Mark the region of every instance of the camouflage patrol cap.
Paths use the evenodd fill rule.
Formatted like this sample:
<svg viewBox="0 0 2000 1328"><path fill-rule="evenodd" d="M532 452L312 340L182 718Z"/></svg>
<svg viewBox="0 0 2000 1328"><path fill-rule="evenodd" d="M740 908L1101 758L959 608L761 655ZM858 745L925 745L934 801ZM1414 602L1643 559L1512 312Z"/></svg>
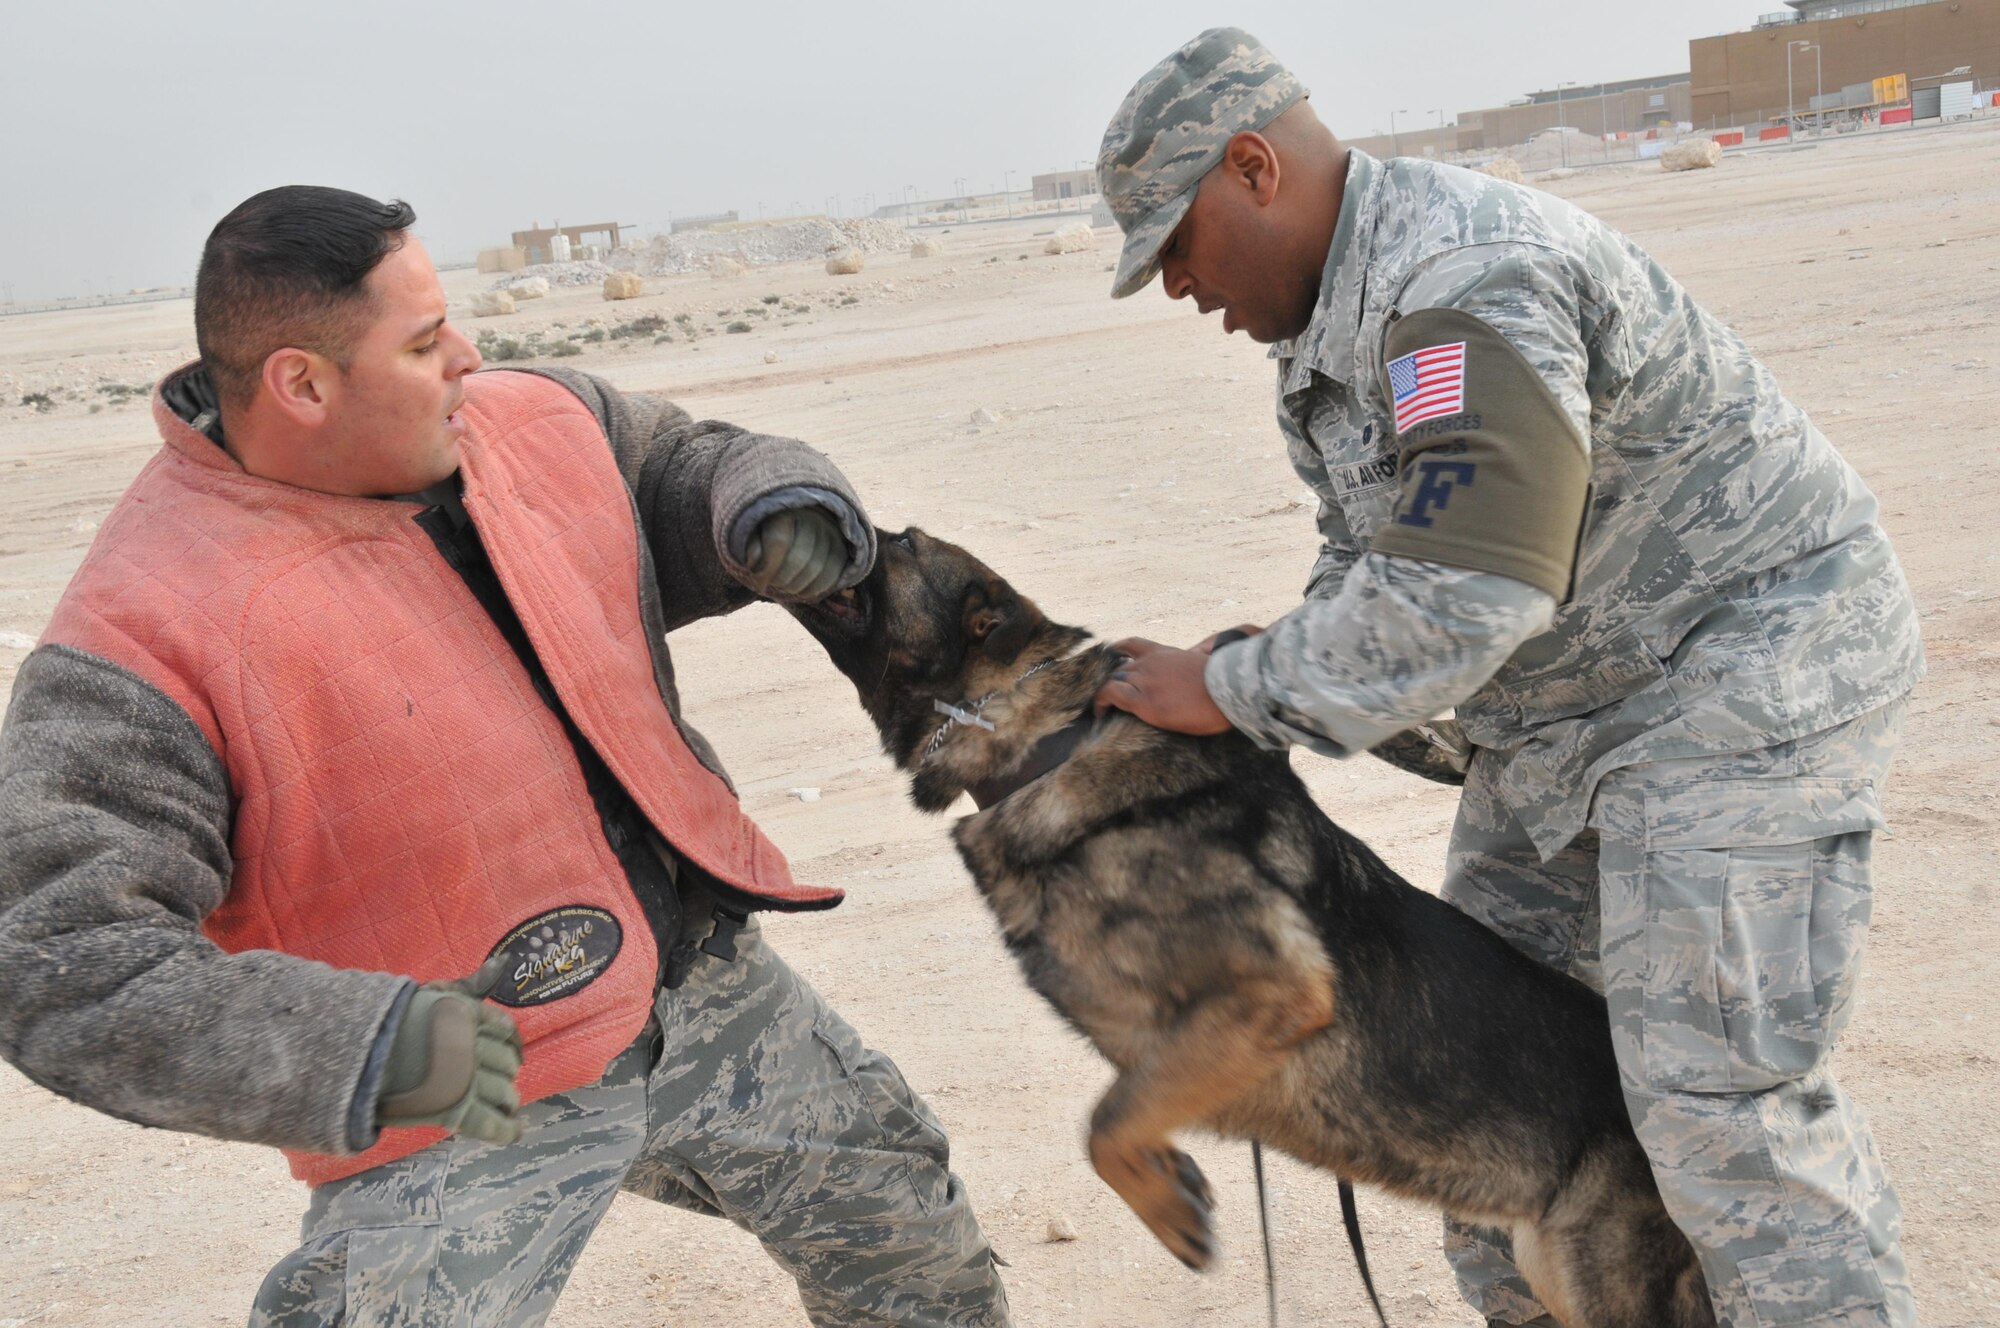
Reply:
<svg viewBox="0 0 2000 1328"><path fill-rule="evenodd" d="M1135 84L1108 125L1096 164L1100 192L1126 236L1111 295L1120 299L1142 289L1159 270L1158 251L1185 215L1201 180L1221 161L1228 141L1237 133L1262 129L1308 92L1258 39L1236 27L1208 29L1160 62Z"/></svg>

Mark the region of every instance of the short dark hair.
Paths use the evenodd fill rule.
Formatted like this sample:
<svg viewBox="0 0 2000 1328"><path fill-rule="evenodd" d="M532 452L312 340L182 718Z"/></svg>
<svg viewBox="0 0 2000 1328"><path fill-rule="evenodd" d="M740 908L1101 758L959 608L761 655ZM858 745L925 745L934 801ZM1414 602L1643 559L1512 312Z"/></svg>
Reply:
<svg viewBox="0 0 2000 1328"><path fill-rule="evenodd" d="M196 281L194 316L198 349L224 407L247 405L254 396L266 358L290 345L328 356L345 370L354 340L366 329L373 302L364 284L369 273L402 244L416 213L400 199L384 203L350 191L319 186L291 185L266 190L242 202L215 226L205 244Z"/></svg>

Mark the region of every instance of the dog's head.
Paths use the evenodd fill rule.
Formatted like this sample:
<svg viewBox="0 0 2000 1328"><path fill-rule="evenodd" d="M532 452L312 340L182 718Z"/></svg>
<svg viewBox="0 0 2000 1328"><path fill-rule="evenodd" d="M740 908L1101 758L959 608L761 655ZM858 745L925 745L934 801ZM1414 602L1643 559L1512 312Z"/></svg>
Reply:
<svg viewBox="0 0 2000 1328"><path fill-rule="evenodd" d="M914 528L896 534L878 531L879 557L869 576L857 586L816 605L787 606L823 646L837 668L855 684L861 703L879 730L885 749L901 769L916 770L944 720L936 703L959 706L1015 685L1027 667L1067 654L1090 635L1080 629L1049 622L1036 605L964 549ZM931 787L920 777L913 792L919 805L938 811L964 786Z"/></svg>

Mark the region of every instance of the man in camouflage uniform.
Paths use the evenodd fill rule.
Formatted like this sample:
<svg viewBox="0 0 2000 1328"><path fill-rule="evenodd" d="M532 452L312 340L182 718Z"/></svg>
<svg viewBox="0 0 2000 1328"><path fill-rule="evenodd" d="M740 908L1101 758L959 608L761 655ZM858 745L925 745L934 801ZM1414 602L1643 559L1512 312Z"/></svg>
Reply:
<svg viewBox="0 0 2000 1328"><path fill-rule="evenodd" d="M481 355L455 327L409 208L338 190L289 185L246 200L212 232L197 281L194 319L203 357L164 379L153 407L164 445L114 511L14 686L0 749L0 1056L49 1089L127 1121L285 1148L314 1188L300 1243L264 1280L250 1317L256 1328L343 1324L519 1328L545 1321L591 1233L620 1189L727 1219L759 1237L820 1325L1004 1328L1007 1300L938 1121L902 1078L764 943L752 908L831 906L838 893L800 888L742 815L714 753L680 715L665 633L763 597L812 602L867 575L876 547L859 499L831 461L798 441L761 435L574 372L477 374ZM230 588L305 568L311 576L272 582L231 612ZM573 933L538 924L575 915L592 921Z"/></svg>
<svg viewBox="0 0 2000 1328"><path fill-rule="evenodd" d="M1099 699L1181 732L1243 731L1263 745L1350 755L1454 707L1471 747L1443 894L1524 951L1604 992L1628 1103L1668 1207L1698 1249L1722 1324L1911 1324L1897 1201L1859 1110L1832 1079L1826 1059L1850 1012L1870 906L1869 851L1906 695L1924 671L1911 595L1864 484L1746 347L1631 241L1558 198L1453 167L1344 150L1311 114L1298 81L1247 33L1205 32L1145 75L1110 122L1097 168L1103 193L1127 237L1112 294L1131 295L1160 273L1167 291L1275 346L1278 421L1295 468L1316 492L1322 546L1301 606L1248 640L1183 651L1132 641L1133 661ZM1500 1233L1448 1224L1447 1251L1468 1301L1497 1323L1545 1322Z"/></svg>

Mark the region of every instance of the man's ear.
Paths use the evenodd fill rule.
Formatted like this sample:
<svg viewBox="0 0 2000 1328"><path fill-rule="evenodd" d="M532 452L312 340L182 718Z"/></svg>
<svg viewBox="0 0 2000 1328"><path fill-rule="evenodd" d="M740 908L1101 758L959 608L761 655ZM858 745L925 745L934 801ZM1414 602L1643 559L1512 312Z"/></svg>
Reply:
<svg viewBox="0 0 2000 1328"><path fill-rule="evenodd" d="M1280 169L1276 151L1269 141L1255 131L1243 131L1234 135L1225 147L1224 164L1232 188L1248 188L1250 199L1259 206L1267 206L1275 197L1279 186Z"/></svg>
<svg viewBox="0 0 2000 1328"><path fill-rule="evenodd" d="M324 423L337 376L332 361L312 351L289 347L272 352L264 361L261 377L261 387L264 395L274 409L298 427L315 428Z"/></svg>

